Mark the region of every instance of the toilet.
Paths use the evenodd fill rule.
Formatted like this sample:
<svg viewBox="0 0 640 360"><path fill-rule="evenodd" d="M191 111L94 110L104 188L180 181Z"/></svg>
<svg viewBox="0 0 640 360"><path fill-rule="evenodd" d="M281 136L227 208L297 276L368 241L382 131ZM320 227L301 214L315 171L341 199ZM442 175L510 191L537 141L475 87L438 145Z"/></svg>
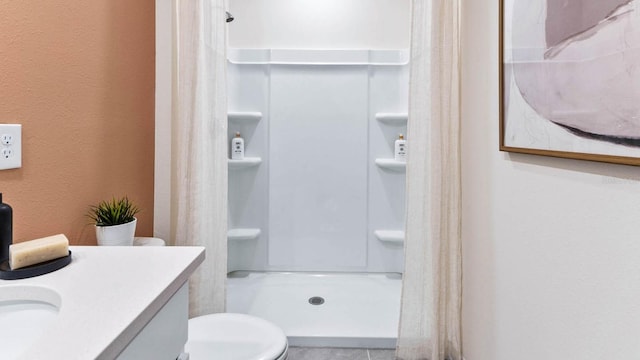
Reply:
<svg viewBox="0 0 640 360"><path fill-rule="evenodd" d="M133 246L165 246L165 242L163 239L152 237L134 237L133 244Z"/></svg>
<svg viewBox="0 0 640 360"><path fill-rule="evenodd" d="M227 313L203 315L188 320L188 340L185 346L185 353L177 359L182 360L282 360L287 359L288 345L286 336L282 330L275 325L265 320L245 314ZM135 237L132 246L166 246L165 241L161 239L152 237Z"/></svg>
<svg viewBox="0 0 640 360"><path fill-rule="evenodd" d="M185 352L189 354L189 360L211 360L215 359L234 360L283 360L287 359L288 347L287 338L282 330L275 325L265 320L245 314L223 313L200 316L188 320L188 340L185 346Z"/></svg>

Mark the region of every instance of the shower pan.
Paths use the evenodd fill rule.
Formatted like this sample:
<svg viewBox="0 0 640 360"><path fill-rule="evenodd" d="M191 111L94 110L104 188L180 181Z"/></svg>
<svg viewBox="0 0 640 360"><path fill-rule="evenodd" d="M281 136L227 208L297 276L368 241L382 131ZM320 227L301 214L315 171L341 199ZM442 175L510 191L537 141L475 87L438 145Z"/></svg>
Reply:
<svg viewBox="0 0 640 360"><path fill-rule="evenodd" d="M406 134L408 97L408 50L306 50L230 49L228 68L229 139L240 131L245 142L245 159L229 161L228 311L246 313L264 318L280 326L288 336L291 345L394 348L399 313L404 232L405 163L394 160L393 145L399 134Z"/></svg>

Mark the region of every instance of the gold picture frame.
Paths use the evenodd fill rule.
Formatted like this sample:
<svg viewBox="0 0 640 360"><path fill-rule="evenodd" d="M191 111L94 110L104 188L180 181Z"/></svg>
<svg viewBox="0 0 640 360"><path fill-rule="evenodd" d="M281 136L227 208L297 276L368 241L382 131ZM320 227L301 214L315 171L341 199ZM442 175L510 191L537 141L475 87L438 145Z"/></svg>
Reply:
<svg viewBox="0 0 640 360"><path fill-rule="evenodd" d="M635 8L629 10L615 7L617 0L586 0L570 3L576 6L592 1L604 1L614 10L604 19L590 27L587 20L576 20L575 25L563 18L565 9L551 13L556 3L547 3L554 0L499 0L499 151L640 166L640 136L636 136L636 130L640 131L640 118L633 114L640 114L640 89L630 88L629 98L616 99L614 93L598 104L596 100L588 111L579 108L597 94L597 89L586 90L578 85L589 81L579 75L579 71L596 68L612 73L594 77L599 80L608 76L617 77L621 75L613 72L605 65L613 60L601 56L580 58L572 58L563 54L591 48L581 43L594 38L603 22L612 26L618 22L640 20L640 0L633 0ZM605 105L618 104L622 106L618 113L626 112L631 114L629 121L637 119L638 127L627 133L613 133L620 126L616 119L610 120ZM547 42L544 48L527 46L543 37ZM640 80L640 67L632 72L630 81ZM593 20L606 13L605 3L600 10L594 11ZM600 85L604 89L611 88L611 83ZM620 84L612 86L628 86L623 78ZM599 36L618 34L607 29L607 33ZM622 49L636 55L636 49ZM620 39L612 38L606 40L616 43ZM573 16L568 12L576 9L566 9L566 16ZM592 133L590 129L595 129L602 133ZM547 33L534 33L538 29ZM628 67L618 71L629 71ZM609 130L607 120L613 128ZM634 105L632 98L638 98ZM517 18L522 14L526 19Z"/></svg>

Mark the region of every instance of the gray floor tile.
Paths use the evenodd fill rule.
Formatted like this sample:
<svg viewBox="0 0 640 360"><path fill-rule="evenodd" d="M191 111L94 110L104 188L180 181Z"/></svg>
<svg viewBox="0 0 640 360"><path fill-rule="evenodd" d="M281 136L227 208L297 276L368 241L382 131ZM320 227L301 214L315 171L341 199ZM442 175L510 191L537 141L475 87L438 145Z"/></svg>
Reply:
<svg viewBox="0 0 640 360"><path fill-rule="evenodd" d="M366 349L354 349L332 348L317 348L295 347L291 347L289 350L288 360L368 360L369 358Z"/></svg>
<svg viewBox="0 0 640 360"><path fill-rule="evenodd" d="M395 350L379 349L370 349L369 352L370 360L394 360L395 358Z"/></svg>

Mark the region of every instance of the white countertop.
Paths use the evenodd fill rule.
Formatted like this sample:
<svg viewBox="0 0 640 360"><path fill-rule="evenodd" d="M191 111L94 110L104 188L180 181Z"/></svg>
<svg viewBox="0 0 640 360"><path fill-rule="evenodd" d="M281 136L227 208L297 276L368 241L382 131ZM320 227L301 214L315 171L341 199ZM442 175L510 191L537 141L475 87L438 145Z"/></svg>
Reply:
<svg viewBox="0 0 640 360"><path fill-rule="evenodd" d="M72 262L66 267L54 272L33 278L17 280L0 280L0 293L3 286L24 285L33 285L52 289L60 295L61 302L57 319L24 355L23 359L113 359L122 351L158 311L188 279L204 258L204 247L123 247L71 246Z"/></svg>

